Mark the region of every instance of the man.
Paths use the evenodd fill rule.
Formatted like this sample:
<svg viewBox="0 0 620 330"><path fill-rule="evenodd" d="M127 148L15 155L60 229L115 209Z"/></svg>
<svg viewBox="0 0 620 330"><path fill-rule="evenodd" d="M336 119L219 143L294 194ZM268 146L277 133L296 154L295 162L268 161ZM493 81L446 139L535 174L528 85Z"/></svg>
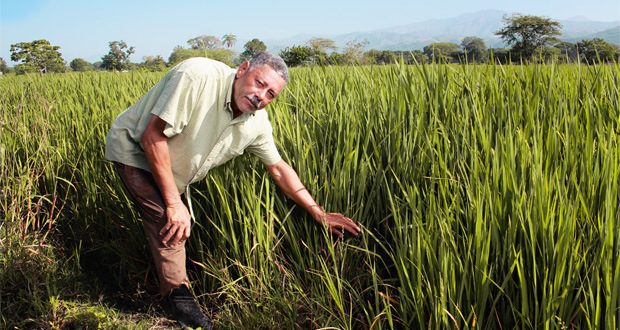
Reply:
<svg viewBox="0 0 620 330"><path fill-rule="evenodd" d="M211 168L222 164L247 150L258 157L274 180L286 195L309 212L316 221L329 228L330 232L341 236L343 229L357 236L360 229L352 220L337 213L326 213L314 200L300 181L296 173L280 156L275 146L267 112L261 110L280 94L288 81L288 70L281 57L265 52L244 63L236 71L222 63L204 58L189 59L176 66L142 98L116 118L108 134L106 144L106 157L114 163L118 174L133 198L134 204L141 214L158 273L161 294L169 297L175 319L184 325L211 329L211 322L200 310L189 290L185 266L185 241L191 233L191 200L188 195L190 183L203 179ZM189 208L183 202L180 196L185 193Z"/></svg>

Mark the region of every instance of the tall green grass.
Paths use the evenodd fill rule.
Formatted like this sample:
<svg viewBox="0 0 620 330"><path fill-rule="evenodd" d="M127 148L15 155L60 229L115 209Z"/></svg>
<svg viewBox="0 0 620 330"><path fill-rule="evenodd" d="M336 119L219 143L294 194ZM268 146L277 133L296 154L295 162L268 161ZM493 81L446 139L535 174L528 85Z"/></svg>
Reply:
<svg viewBox="0 0 620 330"><path fill-rule="evenodd" d="M197 220L188 244L190 276L201 299L222 328L431 329L618 329L620 316L619 135L620 70L618 66L395 65L375 67L323 67L293 69L291 82L268 110L281 154L296 170L316 200L328 210L344 213L365 228L358 237L333 238L280 192L255 158L243 156L215 170L192 190ZM49 316L53 299L71 299L81 287L60 285L66 281L112 287L108 292L133 290L137 284L153 290L156 282L138 217L103 154L105 135L114 117L145 93L162 76L158 74L91 74L4 77L0 81L2 167L2 313L5 326L44 325L36 320ZM58 266L39 276L38 282L26 280L35 271L24 266L39 264L36 258L52 259ZM41 302L38 307L23 303L27 299ZM28 315L16 321L3 315ZM56 283L57 291L45 290Z"/></svg>

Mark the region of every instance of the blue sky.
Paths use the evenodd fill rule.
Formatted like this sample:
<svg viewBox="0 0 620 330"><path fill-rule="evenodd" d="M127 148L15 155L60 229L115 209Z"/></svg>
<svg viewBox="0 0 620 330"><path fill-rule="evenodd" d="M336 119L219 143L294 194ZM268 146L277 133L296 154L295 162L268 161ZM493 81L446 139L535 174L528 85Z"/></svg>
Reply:
<svg viewBox="0 0 620 330"><path fill-rule="evenodd" d="M339 1L335 0L293 1L271 0L257 1L163 0L108 0L104 1L74 0L0 0L0 57L4 58L10 66L17 64L10 61L10 44L46 39L53 45L61 47L60 51L68 62L77 57L93 62L98 60L109 51L109 41L122 40L137 49L131 60L139 63L144 55L162 55L166 60L176 45L185 46L188 39L205 34L219 37L232 32L241 43L252 38L264 40L286 38L303 32L317 37L354 32L360 32L435 19L448 18L467 13L490 9L549 17L553 19L565 19L580 16L599 21L620 21L620 0L526 0L501 2L496 0L470 1L451 0L419 1L391 0L376 1L360 0Z"/></svg>

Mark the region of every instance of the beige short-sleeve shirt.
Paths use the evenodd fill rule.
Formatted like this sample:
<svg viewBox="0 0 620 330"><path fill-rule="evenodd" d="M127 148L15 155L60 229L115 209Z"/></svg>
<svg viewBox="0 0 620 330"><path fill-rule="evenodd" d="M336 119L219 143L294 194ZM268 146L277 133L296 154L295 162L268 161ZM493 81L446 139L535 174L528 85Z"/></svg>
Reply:
<svg viewBox="0 0 620 330"><path fill-rule="evenodd" d="M142 98L115 119L107 136L105 155L107 159L143 169L150 170L141 143L141 137L152 115L158 116L167 123L164 134L169 137L168 144L173 175L179 192L183 193L188 185L204 178L210 169L242 154L245 149L256 155L265 164L272 165L278 162L281 158L276 148L267 112L262 110L251 113L245 113L234 119L231 107L232 87L236 71L223 63L205 58L193 58L182 62L176 66Z"/></svg>

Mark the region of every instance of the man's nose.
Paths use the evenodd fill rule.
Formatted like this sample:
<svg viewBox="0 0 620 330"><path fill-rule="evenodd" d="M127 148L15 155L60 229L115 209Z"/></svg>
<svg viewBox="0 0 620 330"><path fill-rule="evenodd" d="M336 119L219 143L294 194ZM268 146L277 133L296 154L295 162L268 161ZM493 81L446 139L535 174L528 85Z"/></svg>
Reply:
<svg viewBox="0 0 620 330"><path fill-rule="evenodd" d="M256 96L259 101L260 101L264 100L267 92L266 90L259 90L258 92L257 90Z"/></svg>

